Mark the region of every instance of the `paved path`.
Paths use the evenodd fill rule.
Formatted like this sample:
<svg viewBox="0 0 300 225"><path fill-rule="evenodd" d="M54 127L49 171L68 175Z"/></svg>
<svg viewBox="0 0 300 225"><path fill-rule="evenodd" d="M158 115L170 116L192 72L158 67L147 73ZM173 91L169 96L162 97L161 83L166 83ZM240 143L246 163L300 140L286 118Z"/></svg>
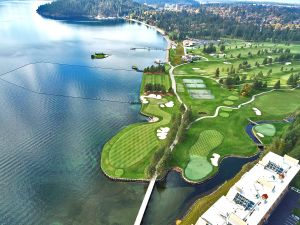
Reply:
<svg viewBox="0 0 300 225"><path fill-rule="evenodd" d="M188 130L191 126L191 125L201 120L210 118L214 118L218 116L220 109L224 108L236 110L241 108L242 106L252 103L256 98L257 97L262 95L265 94L275 91L275 89L271 89L273 90L263 92L252 96L252 97L249 101L242 103L236 107L222 106L217 107L217 108L214 115L210 116L204 116L197 119L190 123L188 127L187 128Z"/></svg>
<svg viewBox="0 0 300 225"><path fill-rule="evenodd" d="M172 88L176 97L180 103L181 105L182 103L185 109L185 111L183 115L182 116L181 123L183 122L183 118L184 118L186 113L187 113L188 108L187 107L183 102L177 92L177 89L175 77L173 72L175 68L179 67L180 66L185 64L181 64L174 67L169 61L169 65L171 66L171 70L170 68L169 72L172 85ZM173 142L170 147L171 151L171 153L178 142L179 136L178 137L179 132L177 132L176 136Z"/></svg>
<svg viewBox="0 0 300 225"><path fill-rule="evenodd" d="M147 207L149 201L153 190L154 188L155 182L157 178L157 175L156 175L151 179L149 184L145 195L142 203L137 216L135 221L134 225L140 225L142 222L143 217Z"/></svg>

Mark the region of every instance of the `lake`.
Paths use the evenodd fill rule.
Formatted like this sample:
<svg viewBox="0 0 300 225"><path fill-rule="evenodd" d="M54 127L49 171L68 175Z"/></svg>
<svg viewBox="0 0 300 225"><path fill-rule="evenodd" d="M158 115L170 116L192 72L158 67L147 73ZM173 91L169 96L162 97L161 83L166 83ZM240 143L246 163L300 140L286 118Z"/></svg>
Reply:
<svg viewBox="0 0 300 225"><path fill-rule="evenodd" d="M146 120L139 113L140 105L129 103L138 100L142 74L131 70L132 64L142 68L153 64L156 59L164 60L166 51L129 50L132 48L150 47L155 48L165 48L167 44L163 37L153 29L137 24L124 22L108 21L103 22L87 21L68 22L45 19L34 12L43 1L9 1L0 1L0 116L1 120L0 133L0 225L40 224L63 225L71 224L131 225L134 221L146 190L147 184L137 183L114 182L104 176L99 167L102 145L126 125ZM228 158L223 161L221 173L208 182L198 185L187 185L176 172L171 172L165 181L157 184L145 217L144 224L173 224L176 218L183 215L192 202L200 195L212 190L239 171L243 164L254 159L242 159ZM111 56L101 60L91 60L91 53L103 52Z"/></svg>

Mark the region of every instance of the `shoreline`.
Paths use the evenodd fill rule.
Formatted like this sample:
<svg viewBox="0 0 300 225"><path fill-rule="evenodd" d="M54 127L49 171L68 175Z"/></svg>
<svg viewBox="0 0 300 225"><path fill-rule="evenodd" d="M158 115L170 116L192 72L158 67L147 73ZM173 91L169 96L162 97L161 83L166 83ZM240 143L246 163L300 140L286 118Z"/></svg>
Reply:
<svg viewBox="0 0 300 225"><path fill-rule="evenodd" d="M150 25L142 21L137 20L135 19L131 19L125 18L125 20L129 22L133 22L141 24L146 26L147 27L154 29L164 37L164 38L167 42L167 47L166 51L165 62L166 64L170 63L169 54L169 52L172 46L173 41L171 40L164 30L156 26Z"/></svg>

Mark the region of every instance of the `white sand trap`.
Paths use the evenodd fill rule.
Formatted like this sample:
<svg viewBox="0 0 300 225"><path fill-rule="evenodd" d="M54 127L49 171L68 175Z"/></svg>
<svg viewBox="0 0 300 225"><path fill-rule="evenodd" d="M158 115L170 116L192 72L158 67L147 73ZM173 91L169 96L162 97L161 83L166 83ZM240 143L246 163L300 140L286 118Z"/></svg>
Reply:
<svg viewBox="0 0 300 225"><path fill-rule="evenodd" d="M146 97L144 96L140 96L140 100L142 104L147 104L150 102L144 98Z"/></svg>
<svg viewBox="0 0 300 225"><path fill-rule="evenodd" d="M165 103L165 106L169 108L170 108L174 107L174 103L175 102L171 101L167 103Z"/></svg>
<svg viewBox="0 0 300 225"><path fill-rule="evenodd" d="M160 128L161 131L167 133L171 130L170 129L169 127L163 127L165 128Z"/></svg>
<svg viewBox="0 0 300 225"><path fill-rule="evenodd" d="M194 70L200 70L200 68L191 68Z"/></svg>
<svg viewBox="0 0 300 225"><path fill-rule="evenodd" d="M220 158L220 155L216 153L215 152L212 156L214 157L210 159L212 160L211 161L212 165L217 167L218 166L218 162Z"/></svg>
<svg viewBox="0 0 300 225"><path fill-rule="evenodd" d="M151 117L153 118L149 117L149 123L153 123L159 121L159 118L157 117Z"/></svg>
<svg viewBox="0 0 300 225"><path fill-rule="evenodd" d="M227 65L233 64L230 62L222 62Z"/></svg>
<svg viewBox="0 0 300 225"><path fill-rule="evenodd" d="M168 127L161 127L161 128L157 130L157 137L161 140L163 140L167 138L168 133L170 130L170 128Z"/></svg>
<svg viewBox="0 0 300 225"><path fill-rule="evenodd" d="M260 133L257 133L258 136L262 138L264 137L264 135Z"/></svg>
<svg viewBox="0 0 300 225"><path fill-rule="evenodd" d="M157 137L161 140L164 140L168 137L164 136L159 136Z"/></svg>
<svg viewBox="0 0 300 225"><path fill-rule="evenodd" d="M160 104L161 109L162 108L165 108L165 105L164 104Z"/></svg>
<svg viewBox="0 0 300 225"><path fill-rule="evenodd" d="M293 63L289 62L286 62L285 65L291 65Z"/></svg>
<svg viewBox="0 0 300 225"><path fill-rule="evenodd" d="M262 114L260 110L256 108L252 108L255 113L257 116L261 116Z"/></svg>

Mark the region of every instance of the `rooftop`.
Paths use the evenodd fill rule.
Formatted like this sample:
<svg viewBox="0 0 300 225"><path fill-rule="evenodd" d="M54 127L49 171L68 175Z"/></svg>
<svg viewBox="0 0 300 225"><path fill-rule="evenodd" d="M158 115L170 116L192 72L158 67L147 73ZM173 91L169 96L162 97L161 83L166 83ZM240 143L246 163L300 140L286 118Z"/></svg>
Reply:
<svg viewBox="0 0 300 225"><path fill-rule="evenodd" d="M242 178L230 189L226 196L223 196L200 217L195 225L257 225L263 220L273 206L279 199L298 172L300 168L298 160L286 155L283 157L271 152L270 152L248 172L244 174Z"/></svg>

